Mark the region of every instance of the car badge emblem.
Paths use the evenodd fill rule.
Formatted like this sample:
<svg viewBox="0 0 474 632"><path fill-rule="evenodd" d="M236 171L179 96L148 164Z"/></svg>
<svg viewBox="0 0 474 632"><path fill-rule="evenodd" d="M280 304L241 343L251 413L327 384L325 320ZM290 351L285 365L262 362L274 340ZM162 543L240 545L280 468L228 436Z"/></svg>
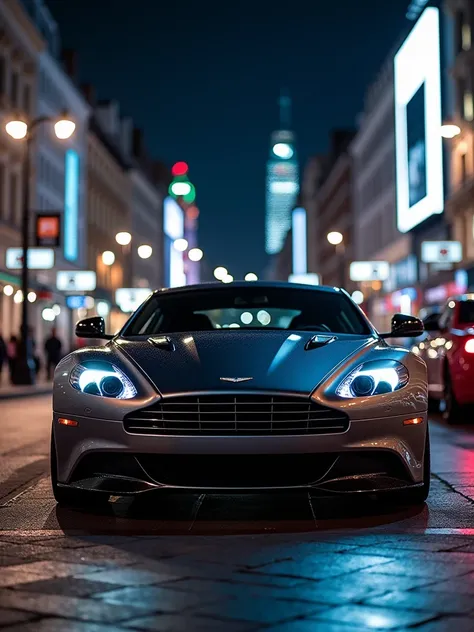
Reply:
<svg viewBox="0 0 474 632"><path fill-rule="evenodd" d="M249 381L253 379L252 377L220 377L220 380L226 382L238 383L243 382Z"/></svg>

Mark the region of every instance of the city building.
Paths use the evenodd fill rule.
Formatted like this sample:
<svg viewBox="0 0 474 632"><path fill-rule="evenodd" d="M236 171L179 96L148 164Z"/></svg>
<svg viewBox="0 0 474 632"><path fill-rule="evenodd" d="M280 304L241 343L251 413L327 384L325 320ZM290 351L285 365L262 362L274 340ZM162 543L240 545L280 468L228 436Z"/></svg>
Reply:
<svg viewBox="0 0 474 632"><path fill-rule="evenodd" d="M306 210L307 222L307 268L309 273L319 273L320 265L320 234L318 224L318 214L317 210L318 200L318 194L325 167L327 156L323 155L313 155L307 162L303 169L300 194L301 202L301 206Z"/></svg>
<svg viewBox="0 0 474 632"><path fill-rule="evenodd" d="M429 2L415 17L410 30L398 48L393 58L394 80L396 192L396 218L398 230L412 238L411 254L416 257L418 278L415 291L411 288L402 294L403 303L398 311L416 312L421 306L442 304L451 292L466 289L463 277L456 273L456 262L451 256L453 249L445 245L452 242L453 233L446 201L451 197L451 141L443 138L446 134L444 125L453 119L454 85L452 73L454 53L452 42L454 29L454 17L438 2ZM457 95L458 110L462 106L466 123L473 117L472 92L468 84L462 81L457 83ZM462 40L462 25L458 28Z"/></svg>
<svg viewBox="0 0 474 632"><path fill-rule="evenodd" d="M347 290L351 291L351 283L349 277L349 264L353 258L353 230L354 226L352 196L352 162L348 147L354 136L354 130L333 130L331 137L331 144L317 194L315 208L317 219L319 261L318 270L322 284L343 287ZM331 243L328 239L328 235L333 232L340 233L342 239L340 243Z"/></svg>
<svg viewBox="0 0 474 632"><path fill-rule="evenodd" d="M282 249L286 235L291 226L291 214L299 189L299 172L294 134L291 130L291 100L287 95L279 98L280 114L280 129L271 133L270 146L270 154L267 163L266 188L265 248L268 255L275 255Z"/></svg>
<svg viewBox="0 0 474 632"><path fill-rule="evenodd" d="M163 286L164 276L164 270L162 253L163 229L163 204L164 194L163 189L158 187L155 181L154 164L146 150L142 131L135 128L127 138L131 143L126 149L127 154L131 155L131 168L129 172L131 191L131 264L132 268L131 283L131 288L148 288L155 289Z"/></svg>
<svg viewBox="0 0 474 632"><path fill-rule="evenodd" d="M93 110L88 134L87 187L87 269L96 272L97 288L90 293L96 304L90 309L106 318L108 329L113 332L119 329L127 317L116 305L116 291L120 288L132 288L131 248L117 244L116 234L120 232L132 232L131 194L132 190L131 180L129 176L130 164L124 140L130 132L128 120L121 118L118 104L114 101L96 102L91 87L86 87L85 92ZM86 315L87 306L79 308L77 316L82 317Z"/></svg>
<svg viewBox="0 0 474 632"><path fill-rule="evenodd" d="M453 238L462 243L463 265L467 274L467 284L471 290L474 289L474 130L473 126L474 114L473 100L474 84L474 66L472 37L474 25L474 3L470 0L448 0L445 4L446 11L450 17L452 30L453 59L450 70L454 80L453 103L453 115L450 123L457 125L460 133L446 142L451 151L450 188L450 193L446 205L447 214L453 226Z"/></svg>
<svg viewBox="0 0 474 632"><path fill-rule="evenodd" d="M55 318L53 322L37 316L35 326L38 339L45 340L53 324L64 343L66 351L75 343L72 332L75 317L68 307L65 294L56 288L56 275L58 271L81 270L86 264L87 214L86 208L87 132L90 109L77 84L77 61L75 53L68 51L61 61L54 57L54 49L49 48L51 42L56 43L57 30L54 26L54 21L50 18L41 29L44 34L47 26L52 33L46 40L49 46L40 54L37 108L36 117L46 117L49 121L38 128L35 138L33 171L35 175L32 208L32 221L36 215L59 215L60 236L59 247L55 248L55 263L52 270L41 272L38 276L51 293L47 301L43 301L43 308L55 306ZM59 140L54 133L53 123L64 113L76 124L73 135L67 140ZM45 6L36 0L37 16L50 15Z"/></svg>
<svg viewBox="0 0 474 632"><path fill-rule="evenodd" d="M392 313L401 307L392 304L391 293L396 291L395 300L400 290L416 285L417 279L416 257L411 253L412 246L411 235L401 233L397 227L395 167L395 119L393 53L381 69L376 79L366 92L364 110L359 119L359 128L350 148L353 164L354 253L355 261L387 261L390 265L390 277L383 283L376 278L361 282L358 288L364 296L364 305L375 326L383 330L388 330Z"/></svg>
<svg viewBox="0 0 474 632"><path fill-rule="evenodd" d="M46 42L35 27L21 3L17 0L4 0L0 5L0 21L2 25L2 36L0 40L0 247L0 319L2 336L7 339L12 335L18 335L21 321L21 301L20 262L18 269L9 269L6 259L7 249L21 246L21 221L23 204L22 195L23 187L25 142L12 139L5 131L5 125L8 121L21 116L31 121L36 115L38 83L38 69L40 57L46 46ZM36 321L39 308L40 285L35 274L30 274L31 298L36 300L31 304L32 322ZM33 194L29 204L34 205Z"/></svg>

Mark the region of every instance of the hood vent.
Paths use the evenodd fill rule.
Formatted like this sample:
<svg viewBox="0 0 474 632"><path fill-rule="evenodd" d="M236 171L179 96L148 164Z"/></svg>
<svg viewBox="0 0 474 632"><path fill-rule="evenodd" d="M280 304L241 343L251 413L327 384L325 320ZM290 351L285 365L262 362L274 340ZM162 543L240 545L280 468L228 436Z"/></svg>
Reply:
<svg viewBox="0 0 474 632"><path fill-rule="evenodd" d="M175 351L175 346L173 342L169 336L159 336L155 337L151 337L147 340L154 346L166 350L171 351Z"/></svg>
<svg viewBox="0 0 474 632"><path fill-rule="evenodd" d="M317 334L308 341L305 346L305 350L310 350L324 346L333 342L336 340L336 337L331 335Z"/></svg>

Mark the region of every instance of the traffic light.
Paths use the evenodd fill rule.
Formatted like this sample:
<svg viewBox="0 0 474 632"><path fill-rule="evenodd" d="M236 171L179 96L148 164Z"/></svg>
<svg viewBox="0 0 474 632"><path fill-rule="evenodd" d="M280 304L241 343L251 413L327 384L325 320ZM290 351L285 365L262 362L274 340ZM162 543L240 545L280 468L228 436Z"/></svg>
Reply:
<svg viewBox="0 0 474 632"><path fill-rule="evenodd" d="M186 175L189 169L189 168L186 162L182 161L177 161L173 166L171 170L172 175L175 176L181 176Z"/></svg>

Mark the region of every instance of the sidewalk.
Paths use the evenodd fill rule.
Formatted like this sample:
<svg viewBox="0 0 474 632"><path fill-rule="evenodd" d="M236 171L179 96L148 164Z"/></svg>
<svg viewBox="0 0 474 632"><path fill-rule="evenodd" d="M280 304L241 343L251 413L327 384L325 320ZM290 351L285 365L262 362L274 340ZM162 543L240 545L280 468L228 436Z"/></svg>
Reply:
<svg viewBox="0 0 474 632"><path fill-rule="evenodd" d="M52 382L44 380L39 380L34 386L17 386L9 384L0 385L0 400L22 397L26 397L52 393Z"/></svg>

